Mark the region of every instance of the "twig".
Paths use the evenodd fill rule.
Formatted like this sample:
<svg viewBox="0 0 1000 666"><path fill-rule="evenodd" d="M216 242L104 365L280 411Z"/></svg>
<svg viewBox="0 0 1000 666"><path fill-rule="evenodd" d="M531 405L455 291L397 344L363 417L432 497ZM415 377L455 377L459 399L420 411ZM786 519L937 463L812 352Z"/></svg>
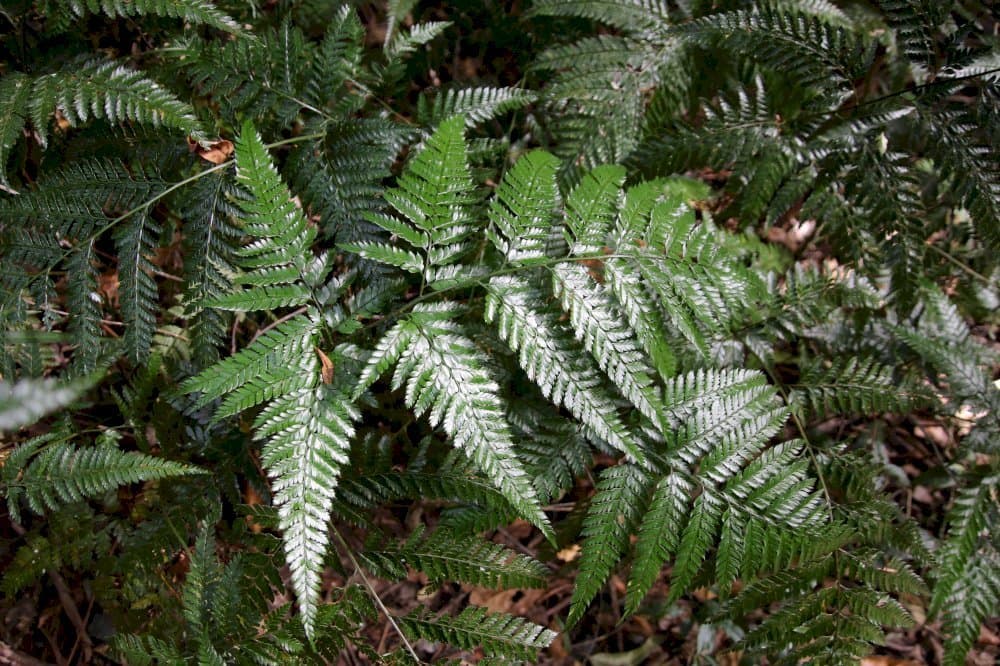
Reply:
<svg viewBox="0 0 1000 666"><path fill-rule="evenodd" d="M54 569L49 571L49 576L56 590L64 611L71 622L77 631L77 641L82 643L84 647L84 653L89 658L93 645L92 641L87 633L86 626L73 599L69 588L64 578Z"/></svg>
<svg viewBox="0 0 1000 666"><path fill-rule="evenodd" d="M356 572L368 590L370 595L385 615L388 621L399 635L405 647L417 663L422 663L413 646L396 622L394 617L385 605L367 577L359 563L356 559L351 549L338 530L333 529L333 534L340 543L355 569Z"/></svg>
<svg viewBox="0 0 1000 666"><path fill-rule="evenodd" d="M18 651L13 648L5 642L0 641L0 666L50 666L50 665Z"/></svg>
<svg viewBox="0 0 1000 666"><path fill-rule="evenodd" d="M303 306L291 312L290 312L264 327L258 330L253 336L251 340L251 343L264 334L278 326L303 313L308 311L308 306Z"/></svg>
<svg viewBox="0 0 1000 666"><path fill-rule="evenodd" d="M53 569L48 572L50 579L55 587L63 609L67 616L78 632L77 640L82 642L86 653L89 657L93 644L86 631L86 627L73 600L70 590L65 580L57 570ZM14 520L10 520L11 527L17 535L22 537L26 535L26 531L24 527Z"/></svg>

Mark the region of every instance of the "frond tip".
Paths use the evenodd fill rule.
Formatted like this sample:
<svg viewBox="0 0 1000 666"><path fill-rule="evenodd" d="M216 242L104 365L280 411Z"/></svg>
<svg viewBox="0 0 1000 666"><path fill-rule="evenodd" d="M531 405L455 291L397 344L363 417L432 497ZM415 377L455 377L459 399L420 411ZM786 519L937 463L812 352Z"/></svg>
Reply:
<svg viewBox="0 0 1000 666"><path fill-rule="evenodd" d="M136 452L125 452L110 444L84 448L62 442L48 446L35 455L19 479L10 481L9 485L18 492L9 494L8 501L23 494L33 511L42 515L47 510L54 510L65 504L96 496L125 484L193 474L203 474L207 472L193 466L163 459Z"/></svg>

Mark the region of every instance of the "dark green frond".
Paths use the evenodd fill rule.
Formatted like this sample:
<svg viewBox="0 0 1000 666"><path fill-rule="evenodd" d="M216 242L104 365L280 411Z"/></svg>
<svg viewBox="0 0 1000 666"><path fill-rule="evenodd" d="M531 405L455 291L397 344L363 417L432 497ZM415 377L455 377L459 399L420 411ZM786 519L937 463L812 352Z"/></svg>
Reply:
<svg viewBox="0 0 1000 666"><path fill-rule="evenodd" d="M425 537L418 531L404 544L394 547L364 551L362 556L373 571L389 573L388 578L406 578L408 566L425 574L432 582L457 581L478 586L497 588L521 587L526 588L545 587L548 569L538 561L477 537L464 538L440 531Z"/></svg>
<svg viewBox="0 0 1000 666"><path fill-rule="evenodd" d="M86 11L95 12L102 12L110 16L136 17L148 15L175 17L191 24L202 24L236 34L242 33L242 27L232 18L215 7L213 3L202 0L71 0L69 3L75 13L82 16Z"/></svg>
<svg viewBox="0 0 1000 666"><path fill-rule="evenodd" d="M33 457L18 479L10 482L11 486L17 486L32 510L39 514L56 509L64 504L94 497L125 484L205 472L195 467L134 452L123 452L113 445L107 444L84 448L65 443L56 443L45 447Z"/></svg>
<svg viewBox="0 0 1000 666"><path fill-rule="evenodd" d="M443 616L435 617L419 609L406 616L395 618L405 631L415 638L422 638L433 641L442 641L467 649L481 648L488 657L501 656L531 662L536 659L538 650L548 646L557 637L554 632L520 618L503 613L489 613L483 608L469 607L456 617Z"/></svg>
<svg viewBox="0 0 1000 666"><path fill-rule="evenodd" d="M11 432L32 424L39 419L73 403L95 384L98 378L95 376L64 383L54 379L24 379L16 382L0 381L0 431Z"/></svg>

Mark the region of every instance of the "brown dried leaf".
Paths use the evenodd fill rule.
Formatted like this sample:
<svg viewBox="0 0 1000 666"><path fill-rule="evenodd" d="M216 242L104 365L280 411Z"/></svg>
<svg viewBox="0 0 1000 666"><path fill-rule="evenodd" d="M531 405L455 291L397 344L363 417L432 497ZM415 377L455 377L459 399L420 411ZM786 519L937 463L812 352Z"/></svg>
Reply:
<svg viewBox="0 0 1000 666"><path fill-rule="evenodd" d="M234 145L232 141L221 139L206 146L202 146L198 144L194 144L194 149L198 156L207 161L215 165L228 161L234 152Z"/></svg>

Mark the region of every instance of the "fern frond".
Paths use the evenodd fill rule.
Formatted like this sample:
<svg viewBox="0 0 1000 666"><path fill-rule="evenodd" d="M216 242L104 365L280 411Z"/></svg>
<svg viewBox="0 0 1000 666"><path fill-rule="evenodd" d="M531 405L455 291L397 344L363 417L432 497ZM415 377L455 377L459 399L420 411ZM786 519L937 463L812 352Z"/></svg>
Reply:
<svg viewBox="0 0 1000 666"><path fill-rule="evenodd" d="M644 447L626 427L618 415L616 397L605 389L605 381L595 362L581 356L571 330L567 329L551 311L539 309L538 305L544 303L545 297L519 276L494 277L488 285L485 314L486 322L496 322L501 336L518 355L521 366L547 398L562 405L608 444L636 461L646 461Z"/></svg>
<svg viewBox="0 0 1000 666"><path fill-rule="evenodd" d="M683 473L672 472L656 482L648 509L638 524L638 537L635 548L636 556L628 581L626 604L626 614L632 614L638 609L647 592L652 588L664 563L676 553L680 543L678 526L685 522L690 512L689 507L695 487Z"/></svg>
<svg viewBox="0 0 1000 666"><path fill-rule="evenodd" d="M432 582L457 581L472 585L496 588L533 588L544 587L547 581L548 569L537 560L514 552L503 546L475 537L462 537L440 530L426 537L418 530L405 543L395 547L364 551L361 555L375 572L389 572L391 578L406 578L408 566L425 574Z"/></svg>
<svg viewBox="0 0 1000 666"><path fill-rule="evenodd" d="M39 181L37 188L0 201L0 220L24 227L33 222L41 230L58 230L62 236L70 238L86 237L109 222L109 213L119 213L135 209L167 185L158 176L136 169L131 171L119 161L99 159L89 159L70 163L61 168L51 171Z"/></svg>
<svg viewBox="0 0 1000 666"><path fill-rule="evenodd" d="M103 118L113 123L135 122L176 129L199 141L207 141L207 136L191 107L178 99L169 91L140 73L114 61L88 60L38 78L34 81L28 107L31 120L43 146L47 144L49 122L56 110L71 124L76 125L87 122L91 118Z"/></svg>
<svg viewBox="0 0 1000 666"><path fill-rule="evenodd" d="M662 29L662 25L670 23L670 8L668 3L662 0L541 0L533 5L530 13L537 15L562 16L588 18L625 31L636 33L649 30Z"/></svg>
<svg viewBox="0 0 1000 666"><path fill-rule="evenodd" d="M489 481L480 477L443 471L438 473L403 472L352 476L344 480L337 492L337 499L364 510L369 510L381 504L405 499L414 500L433 500L473 505L501 515L515 514L502 493Z"/></svg>
<svg viewBox="0 0 1000 666"><path fill-rule="evenodd" d="M192 466L146 455L138 452L124 452L109 444L102 444L95 447L79 448L64 442L48 445L34 456L18 480L11 482L11 486L17 486L33 511L42 515L48 510L55 510L64 504L94 497L125 484L193 474L205 474L203 470Z"/></svg>
<svg viewBox="0 0 1000 666"><path fill-rule="evenodd" d="M939 557L941 574L934 587L930 610L944 615L945 629L949 635L946 645L945 664L962 664L966 654L979 634L980 624L994 613L1000 594L1000 549L990 535L990 526L998 523L997 502L1000 489L1000 476L993 475L970 479L966 487L961 489L948 516L948 533Z"/></svg>
<svg viewBox="0 0 1000 666"><path fill-rule="evenodd" d="M354 242L364 240L373 228L365 216L381 211L384 206L381 196L384 189L383 182L390 174L390 167L401 148L411 135L410 130L381 119L359 119L323 125L324 138L314 143L306 143L292 153L285 170L290 182L302 198L304 204L320 216L321 227L326 236L338 241Z"/></svg>
<svg viewBox="0 0 1000 666"><path fill-rule="evenodd" d="M32 88L29 78L21 72L9 72L0 81L0 185L6 189L10 187L6 174L6 170L10 151L21 134L27 117L25 112Z"/></svg>
<svg viewBox="0 0 1000 666"><path fill-rule="evenodd" d="M131 17L149 15L153 15L178 18L188 23L205 25L235 34L242 34L243 30L237 22L206 0L69 0L70 7L79 16L83 16L86 11L103 13L109 16Z"/></svg>
<svg viewBox="0 0 1000 666"><path fill-rule="evenodd" d="M313 73L307 88L306 101L323 108L351 83L360 79L361 65L363 51L364 29L356 11L349 5L345 4L338 9L329 24L313 64ZM337 100L337 109L357 103L346 95L348 101Z"/></svg>
<svg viewBox="0 0 1000 666"><path fill-rule="evenodd" d="M240 231L234 222L239 210L230 199L238 192L227 176L201 178L180 213L185 221L185 243L184 264L186 313L190 315L188 327L196 367L201 369L219 360L217 348L224 337L227 315L199 305L229 292L231 288L230 276L236 273L236 252L240 238Z"/></svg>
<svg viewBox="0 0 1000 666"><path fill-rule="evenodd" d="M728 44L738 52L754 54L755 60L776 72L793 76L799 85L816 86L822 91L834 82L846 92L850 83L867 65L872 54L872 46L865 36L846 27L840 22L812 12L797 10L786 3L764 0L755 3L752 9L713 14L674 29L678 34L695 39L722 37L723 44Z"/></svg>
<svg viewBox="0 0 1000 666"><path fill-rule="evenodd" d="M931 0L878 0L878 4L889 25L893 30L897 47L917 67L930 68L935 57L935 33L945 18L949 6L945 3L935 2Z"/></svg>
<svg viewBox="0 0 1000 666"><path fill-rule="evenodd" d="M462 115L468 128L493 119L506 113L520 109L535 101L536 96L533 92L517 88L480 86L467 88L450 88L435 94L432 101L425 96L421 96L418 101L417 118L422 125L433 127L445 120L457 115Z"/></svg>
<svg viewBox="0 0 1000 666"><path fill-rule="evenodd" d="M414 52L420 47L431 42L451 26L451 21L426 21L415 25L406 33L399 32L386 46L385 53L390 62L401 59Z"/></svg>
<svg viewBox="0 0 1000 666"><path fill-rule="evenodd" d="M488 613L485 608L469 607L456 617L445 616L434 617L420 608L407 615L395 619L411 637L435 641L443 641L464 649L474 649L481 648L488 657L504 657L534 662L540 649L547 647L556 637L556 633L521 618L503 613Z"/></svg>
<svg viewBox="0 0 1000 666"><path fill-rule="evenodd" d="M287 18L269 30L258 32L253 39L238 39L222 41L192 40L187 42L181 63L193 87L219 104L221 115L236 128L248 119L253 119L259 127L287 126L301 111L313 71L310 63L316 44L307 41L303 32Z"/></svg>
<svg viewBox="0 0 1000 666"><path fill-rule="evenodd" d="M892 368L879 364L875 360L853 357L824 368L816 365L809 366L793 389L791 400L794 404L799 401L820 419L835 414L870 414L909 411L913 405L926 401L927 396L896 377Z"/></svg>
<svg viewBox="0 0 1000 666"><path fill-rule="evenodd" d="M586 540L583 545L579 571L574 589L567 625L573 625L581 619L587 607L610 576L629 544L629 536L634 532L645 513L649 494L656 479L648 472L634 464L621 464L604 470L595 488L595 494L590 506L583 526L582 535Z"/></svg>
<svg viewBox="0 0 1000 666"><path fill-rule="evenodd" d="M406 386L406 404L419 415L429 411L432 425L441 425L461 451L500 489L513 507L551 538L551 527L540 507L536 493L515 454L510 429L504 416L505 410L498 387L487 371L484 356L474 343L445 322L439 322L432 331L418 325L400 356L393 380L394 387ZM391 346L394 356L400 347L398 343Z"/></svg>
<svg viewBox="0 0 1000 666"><path fill-rule="evenodd" d="M441 123L420 152L408 163L395 188L386 191L385 198L402 216L402 220L384 215L367 215L368 220L389 232L407 238L409 243L424 252L425 260L424 274L429 283L434 281L434 268L456 263L470 248L467 238L477 229L470 210L475 200L463 132L465 123L461 116L455 116ZM391 261L392 265L410 264L396 249L370 242L345 245L345 249L376 259Z"/></svg>
<svg viewBox="0 0 1000 666"><path fill-rule="evenodd" d="M498 251L502 253L508 262L526 266L547 259L554 244L553 229L555 210L559 198L556 176L558 161L554 156L543 151L531 151L519 160L504 175L489 206L488 212L491 226L486 233Z"/></svg>
<svg viewBox="0 0 1000 666"><path fill-rule="evenodd" d="M603 287L592 279L584 265L560 264L552 269L555 296L561 298L564 310L568 312L576 336L618 388L646 418L659 426L663 418L663 406L643 353L630 328L625 325L613 299Z"/></svg>
<svg viewBox="0 0 1000 666"><path fill-rule="evenodd" d="M273 164L259 135L251 122L247 120L237 141L236 150L237 180L251 196L239 201L245 232L254 238L238 250L239 266L249 270L233 280L237 284L248 284L250 288L229 296L213 299L209 302L237 310L259 310L305 304L309 299L309 289L318 285L327 271L323 260L314 258L311 248L316 236L315 228L309 224L301 210L296 206Z"/></svg>
<svg viewBox="0 0 1000 666"><path fill-rule="evenodd" d="M97 271L93 263L96 255L94 240L89 240L76 247L67 264L70 272L74 277L67 288L67 307L71 314L67 325L76 347L73 353L73 371L79 374L89 374L96 370L102 347L100 322L102 318L101 297L97 285Z"/></svg>
<svg viewBox="0 0 1000 666"><path fill-rule="evenodd" d="M574 480L585 472L592 460L591 446L586 436L586 427L572 421L537 408L527 396L521 401L513 401L507 418L514 428L518 456L523 462L543 500L554 501L573 486Z"/></svg>
<svg viewBox="0 0 1000 666"><path fill-rule="evenodd" d="M127 323L124 339L124 346L130 360L137 366L145 362L148 357L156 327L156 314L158 310L158 291L153 275L155 268L150 257L154 252L160 232L160 226L144 211L131 217L116 230L115 240L119 256L119 277L122 289L120 297L122 317Z"/></svg>
<svg viewBox="0 0 1000 666"><path fill-rule="evenodd" d="M307 634L312 634L316 625L317 600L324 560L329 542L329 521L333 498L340 470L348 461L347 455L354 432L352 421L359 417L350 399L321 384L287 393L271 401L254 421L254 438L266 441L262 454L262 460L271 480L287 561L291 571L291 579ZM314 383L319 377L319 364L315 361L311 370Z"/></svg>
<svg viewBox="0 0 1000 666"><path fill-rule="evenodd" d="M13 432L23 427L31 425L41 418L73 403L88 391L98 380L99 376L92 376L64 383L52 378L24 379L13 382L0 379L0 431Z"/></svg>
<svg viewBox="0 0 1000 666"><path fill-rule="evenodd" d="M180 389L183 393L198 392L202 394L194 403L195 408L203 407L219 397L231 394L257 378L278 370L296 366L312 353L312 339L316 325L307 317L299 316L292 319L267 332L237 354L225 359L183 382Z"/></svg>

